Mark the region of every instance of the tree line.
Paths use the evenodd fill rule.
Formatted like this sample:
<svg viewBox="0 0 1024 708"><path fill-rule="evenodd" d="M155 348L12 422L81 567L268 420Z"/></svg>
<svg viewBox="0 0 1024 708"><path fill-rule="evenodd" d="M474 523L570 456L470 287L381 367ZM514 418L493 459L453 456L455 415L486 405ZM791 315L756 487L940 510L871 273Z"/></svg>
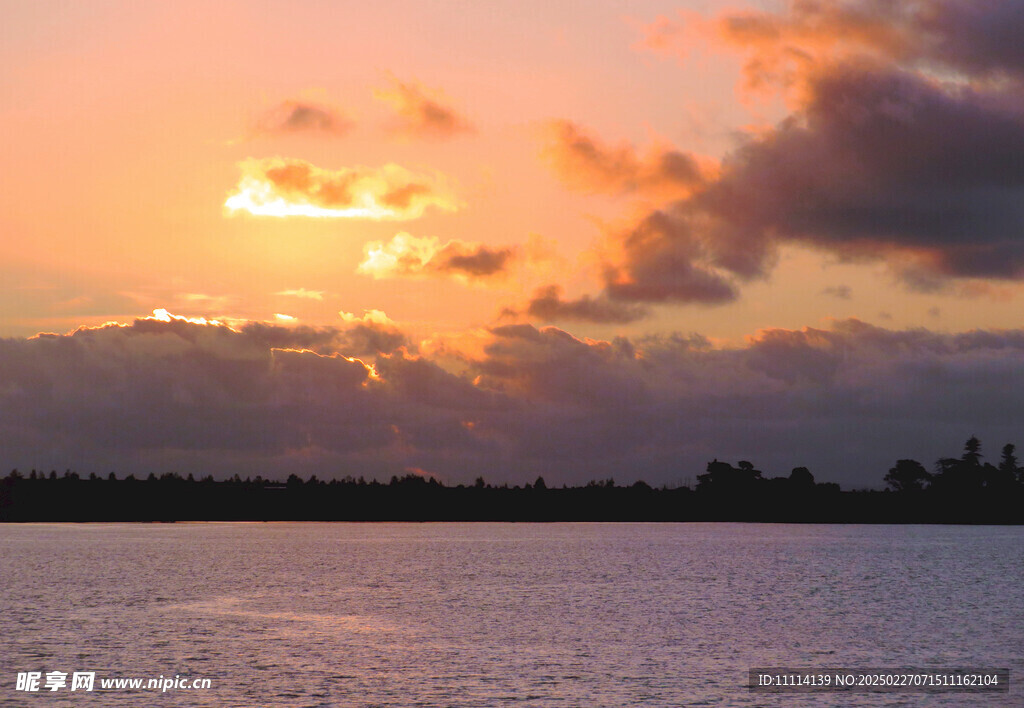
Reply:
<svg viewBox="0 0 1024 708"><path fill-rule="evenodd" d="M733 465L716 459L710 461L694 487L654 487L642 481L620 486L612 478L576 486L549 486L542 477L523 485L491 485L479 476L472 485L450 485L420 475L393 476L388 483L349 476L328 481L291 475L284 482L236 475L224 481L169 473L145 478L89 475L83 478L73 471L23 474L15 469L0 481L0 521L189 521L193 520L454 521L745 521L844 523L1024 523L1024 472L1018 463L1013 445L1005 445L998 466L983 462L980 441L972 435L959 458L940 458L931 473L915 460L899 459L884 477L888 490L842 491L836 483L817 483L807 467L794 467L788 476L768 478L748 460Z"/></svg>
<svg viewBox="0 0 1024 708"><path fill-rule="evenodd" d="M927 492L947 494L976 493L983 491L994 493L1010 493L1024 486L1024 467L1019 466L1015 445L1009 443L1003 446L999 463L995 466L988 462L982 462L981 441L973 434L965 443L962 455L958 458L941 458L935 462L934 472L928 472L921 463L912 459L901 459L889 470L884 479L890 489L900 493L917 494Z"/></svg>

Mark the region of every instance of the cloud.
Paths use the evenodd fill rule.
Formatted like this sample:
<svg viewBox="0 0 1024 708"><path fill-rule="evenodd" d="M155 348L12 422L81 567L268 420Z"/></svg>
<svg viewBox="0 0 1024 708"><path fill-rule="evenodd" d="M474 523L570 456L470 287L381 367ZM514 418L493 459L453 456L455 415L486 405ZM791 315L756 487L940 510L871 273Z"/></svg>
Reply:
<svg viewBox="0 0 1024 708"><path fill-rule="evenodd" d="M319 291L307 290L304 288L300 288L296 289L286 290L273 293L276 295L300 298L303 299L312 299L322 301L325 291Z"/></svg>
<svg viewBox="0 0 1024 708"><path fill-rule="evenodd" d="M383 326L371 323L364 323L348 328L340 341L340 349L347 352L351 356L368 356L380 354L391 354L400 350L414 351L415 347L410 342L404 333L392 326Z"/></svg>
<svg viewBox="0 0 1024 708"><path fill-rule="evenodd" d="M686 222L656 210L620 237L620 253L607 262L605 268L605 291L612 300L630 302L678 302L710 305L726 303L736 299L738 292L726 270L749 277L743 260L750 257L750 252L734 254L735 246L724 241L703 241Z"/></svg>
<svg viewBox="0 0 1024 708"><path fill-rule="evenodd" d="M346 312L339 312L343 327L296 325L296 318L280 319L275 323L244 321L235 328L245 339L265 348L308 350L324 356L337 355L352 357L367 357L371 360L378 355L389 355L401 350L412 351L416 349L406 336L386 314L379 310L369 310L362 317Z"/></svg>
<svg viewBox="0 0 1024 708"><path fill-rule="evenodd" d="M511 247L493 248L477 243L469 243L458 240L449 241L443 244L435 237L417 237L405 232L397 233L389 242L375 241L364 245L364 258L357 268L357 272L370 275L376 279L403 277L431 277L446 276L475 281L504 276L514 256L514 251Z"/></svg>
<svg viewBox="0 0 1024 708"><path fill-rule="evenodd" d="M746 240L737 237L722 238L708 232L709 219L695 227L677 206L670 206L668 211L657 210L643 216L639 222L627 228L611 232L597 255L603 288L597 296L585 295L575 300L563 300L557 287L541 288L523 308L506 308L501 315L507 317L523 314L547 321L568 320L613 323L624 323L640 319L648 314L642 304L694 304L706 306L722 305L736 300L740 294L737 282L765 276L774 253L768 240Z"/></svg>
<svg viewBox="0 0 1024 708"><path fill-rule="evenodd" d="M352 356L365 356L377 354L392 354L399 351L415 351L416 348L394 322L382 310L372 309L367 311L360 317L345 311L339 312L339 316L347 325L340 338L341 346L340 350Z"/></svg>
<svg viewBox="0 0 1024 708"><path fill-rule="evenodd" d="M256 132L262 134L278 134L311 133L338 137L347 134L354 127L354 123L339 110L328 106L304 101L286 100L267 111L257 120Z"/></svg>
<svg viewBox="0 0 1024 708"><path fill-rule="evenodd" d="M372 357L379 354L389 354L408 344L407 338L394 328L367 323L363 323L343 328L317 327L296 324L247 322L236 330L242 335L238 342L258 348L309 351L325 356L338 355L350 357Z"/></svg>
<svg viewBox="0 0 1024 708"><path fill-rule="evenodd" d="M711 349L701 337L657 337L609 342L582 341L554 328L537 329L522 325L494 329L495 339L478 365L481 385L534 401L535 426L522 426L521 446L532 456L557 456L589 439L596 455L607 455L623 464L701 470L709 458L758 459L777 475L803 463L849 484L880 484L877 480L894 458L910 455L930 459L944 437L954 446L977 425L995 445L1016 434L1005 416L1023 412L1021 402L1000 389L1000 377L1013 382L1024 375L1024 332L1017 330L942 335L924 330L894 331L847 319L833 324L832 329L765 330L750 338L743 349ZM560 412L560 426L544 418L542 401ZM843 454L855 455L862 467L841 472ZM612 423L615 418L630 420L629 426Z"/></svg>
<svg viewBox="0 0 1024 708"><path fill-rule="evenodd" d="M649 26L646 47L661 51L690 53L695 36L743 54L747 89L786 94L792 113L772 129L750 135L723 159L717 173L688 195L648 215L661 225L643 248L630 250L631 233L621 235L625 256L617 267L641 296L657 295L670 272L685 281L700 267L731 283L765 277L773 270L779 246L791 244L814 248L848 261L884 261L906 286L924 292L950 288L952 280L973 282L1024 279L1024 102L1020 99L1024 76L1024 53L1015 39L1024 28L1024 3L926 0L914 3L885 3L866 0L838 3L807 0L777 12L726 10L711 19L685 12L676 20L663 17ZM670 252L676 261L653 260L650 274L640 266L647 252ZM647 280L654 282L653 293L643 293Z"/></svg>
<svg viewBox="0 0 1024 708"><path fill-rule="evenodd" d="M415 173L391 162L379 168L357 167L327 170L298 159L279 158L249 159L239 164L242 176L235 190L224 203L229 214L242 210L254 215L282 217L293 216L387 220L406 220L419 218L430 207L445 211L455 211L461 206L445 176L438 173Z"/></svg>
<svg viewBox="0 0 1024 708"><path fill-rule="evenodd" d="M0 443L8 467L147 474L169 471L270 476L360 474L387 478L409 467L436 471L454 482L467 482L482 474L489 480L575 482L599 477L667 483L698 474L709 459L751 459L773 476L807 464L818 478L850 485L877 485L894 459L913 457L925 462L955 452L964 438L975 433L990 447L1016 441L1024 404L1017 392L1024 383L1024 329L954 333L883 329L857 320L837 321L827 328L764 329L733 350L715 348L697 334L606 340L580 339L559 328L517 324L491 328L462 357L463 372L453 373L432 356L411 354L400 331L371 313L328 327L251 322L233 326L160 312L156 316L59 335L0 340Z"/></svg>
<svg viewBox="0 0 1024 708"><path fill-rule="evenodd" d="M549 285L536 290L533 296L522 310L507 309L502 313L507 316L523 315L544 321L577 321L597 323L629 323L643 318L647 313L643 308L610 301L604 297L592 297L585 295L573 300L564 300L561 296L561 288L556 285Z"/></svg>
<svg viewBox="0 0 1024 708"><path fill-rule="evenodd" d="M395 324L382 310L375 309L365 310L361 317L349 312L342 311L338 314L344 322L349 323L370 324L392 326Z"/></svg>
<svg viewBox="0 0 1024 708"><path fill-rule="evenodd" d="M751 141L724 160L721 178L689 202L677 204L677 213L690 220L710 217L719 227L714 239L733 238L755 250L774 240L792 241L822 248L849 259L887 258L908 284L920 287L950 277L1020 278L1024 273L1024 243L1019 225L1024 214L1024 113L1006 97L962 87L947 87L919 75L866 65L835 66L813 79L808 107L763 137Z"/></svg>
<svg viewBox="0 0 1024 708"><path fill-rule="evenodd" d="M679 197L687 195L702 183L705 178L697 159L691 155L667 148L653 148L643 157L638 156L634 147L627 143L616 146L606 145L573 122L563 120L550 122L546 127L547 142L542 154L566 183L578 190L594 193L622 194L638 192Z"/></svg>
<svg viewBox="0 0 1024 708"><path fill-rule="evenodd" d="M968 0L924 0L908 3L855 0L840 3L823 0L804 0L786 5L782 11L725 9L710 19L692 11L680 11L675 18L661 16L645 28L640 48L686 58L699 42L743 53L744 90L761 93L799 89L815 67L859 58L934 73L956 73L977 78L1024 77L1024 52L1018 39L1024 31L1024 5L1018 0L993 0L979 3Z"/></svg>
<svg viewBox="0 0 1024 708"><path fill-rule="evenodd" d="M441 139L450 138L459 134L473 132L474 128L467 120L446 104L444 96L438 92L427 89L415 81L404 82L390 76L391 87L387 89L377 89L374 93L375 97L390 104L395 112L394 132L410 137Z"/></svg>
<svg viewBox="0 0 1024 708"><path fill-rule="evenodd" d="M513 255L513 250L508 247L496 249L487 247L481 244L467 244L456 241L449 241L431 261L430 266L442 272L447 272L465 275L472 278L482 278L492 276L504 272Z"/></svg>

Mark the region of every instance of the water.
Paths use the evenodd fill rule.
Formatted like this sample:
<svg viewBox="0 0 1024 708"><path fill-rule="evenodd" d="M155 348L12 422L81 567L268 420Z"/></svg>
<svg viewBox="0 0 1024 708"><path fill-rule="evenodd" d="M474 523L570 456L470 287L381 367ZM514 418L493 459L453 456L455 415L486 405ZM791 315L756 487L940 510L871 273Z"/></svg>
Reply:
<svg viewBox="0 0 1024 708"><path fill-rule="evenodd" d="M335 706L823 706L1024 706L1019 684L1008 695L872 694L763 695L747 691L747 669L759 666L1009 666L1013 680L1024 680L1024 528L1012 527L759 525L753 524L221 524L0 525L0 705ZM96 671L98 677L209 677L211 689L26 693L14 690L17 671Z"/></svg>

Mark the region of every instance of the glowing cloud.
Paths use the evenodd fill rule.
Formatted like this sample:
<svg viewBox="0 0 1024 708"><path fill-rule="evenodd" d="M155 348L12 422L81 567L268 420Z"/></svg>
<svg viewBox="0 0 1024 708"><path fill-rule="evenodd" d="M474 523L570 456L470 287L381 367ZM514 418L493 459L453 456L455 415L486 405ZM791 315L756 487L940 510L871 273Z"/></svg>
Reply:
<svg viewBox="0 0 1024 708"><path fill-rule="evenodd" d="M364 314L361 318L353 313L342 311L338 314L344 322L352 324L371 324L393 326L394 322L382 310L376 309L364 310Z"/></svg>
<svg viewBox="0 0 1024 708"><path fill-rule="evenodd" d="M418 174L392 163L376 168L359 166L332 171L317 167L302 160L286 158L247 159L238 165L243 172L236 189L225 202L225 207L231 214L240 210L259 216L287 217L293 216L387 220L406 220L419 218L429 206L445 211L456 211L460 204L447 183L447 178L440 174Z"/></svg>
<svg viewBox="0 0 1024 708"><path fill-rule="evenodd" d="M165 308L160 308L153 310L153 315L140 319L143 321L150 321L154 320L166 323L177 322L183 322L197 325L210 326L229 327L224 322L214 319L208 319L204 317L189 317L176 315L169 313Z"/></svg>
<svg viewBox="0 0 1024 708"><path fill-rule="evenodd" d="M364 248L364 258L356 271L376 278L446 276L476 280L504 275L508 263L513 256L512 248L491 248L482 244L452 240L442 245L436 237L417 237L403 231L387 242L377 241L368 243Z"/></svg>
<svg viewBox="0 0 1024 708"><path fill-rule="evenodd" d="M297 289L285 290L274 293L275 295L286 296L323 301L324 291L314 291L303 288L299 288Z"/></svg>

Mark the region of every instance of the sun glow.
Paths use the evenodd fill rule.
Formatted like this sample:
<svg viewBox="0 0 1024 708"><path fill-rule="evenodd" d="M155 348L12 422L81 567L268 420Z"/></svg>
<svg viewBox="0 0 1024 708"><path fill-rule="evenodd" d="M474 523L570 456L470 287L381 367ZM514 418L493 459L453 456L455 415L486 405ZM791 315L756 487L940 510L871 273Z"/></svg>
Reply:
<svg viewBox="0 0 1024 708"><path fill-rule="evenodd" d="M142 319L155 320L167 323L174 321L180 321L200 325L217 326L230 327L222 321L214 319L208 319L204 317L191 317L175 315L170 313L165 308L159 308L154 310L152 315Z"/></svg>
<svg viewBox="0 0 1024 708"><path fill-rule="evenodd" d="M364 259L357 267L357 273L370 275L376 279L391 277L399 273L420 273L436 254L440 248L438 239L433 237L418 238L406 232L400 232L390 242L374 241L364 245Z"/></svg>
<svg viewBox="0 0 1024 708"><path fill-rule="evenodd" d="M285 217L296 216L320 218L347 218L384 220L397 218L394 211L373 204L340 208L328 208L305 202L287 200L276 193L272 184L249 177L245 177L240 181L237 192L226 200L224 206L231 212L242 210L256 216Z"/></svg>
<svg viewBox="0 0 1024 708"><path fill-rule="evenodd" d="M320 168L300 160L280 158L262 160L249 159L239 164L243 173L234 192L225 200L224 207L230 213L244 211L256 216L369 219L374 220L406 220L419 218L429 206L445 211L456 211L460 205L447 184L447 179L439 174L417 174L393 163L378 168L356 167L333 171Z"/></svg>
<svg viewBox="0 0 1024 708"><path fill-rule="evenodd" d="M389 326L395 326L394 321L390 319L384 311L377 309L364 310L364 315L360 317L348 312L340 311L339 315L344 322L352 324L373 324Z"/></svg>

